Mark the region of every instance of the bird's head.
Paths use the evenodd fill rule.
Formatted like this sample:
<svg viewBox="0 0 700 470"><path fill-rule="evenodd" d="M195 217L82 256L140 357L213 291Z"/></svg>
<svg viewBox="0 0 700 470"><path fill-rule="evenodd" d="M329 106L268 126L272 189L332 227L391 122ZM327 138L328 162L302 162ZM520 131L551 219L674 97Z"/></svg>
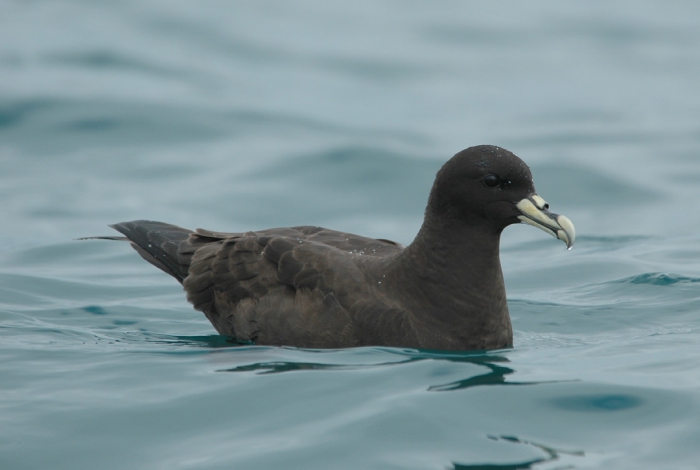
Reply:
<svg viewBox="0 0 700 470"><path fill-rule="evenodd" d="M567 217L550 212L548 203L536 193L530 168L512 152L496 146L483 145L469 148L458 153L445 163L437 175L430 197L427 210L428 214L456 223L477 224L484 225L499 233L508 225L516 223L526 223L534 226L565 242L568 248L572 247L575 240L575 227Z"/></svg>

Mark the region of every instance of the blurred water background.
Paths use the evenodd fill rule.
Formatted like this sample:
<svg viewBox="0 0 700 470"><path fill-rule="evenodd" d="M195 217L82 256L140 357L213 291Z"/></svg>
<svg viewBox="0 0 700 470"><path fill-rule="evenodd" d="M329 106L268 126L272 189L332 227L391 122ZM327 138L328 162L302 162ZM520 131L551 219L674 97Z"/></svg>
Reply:
<svg viewBox="0 0 700 470"><path fill-rule="evenodd" d="M4 469L565 469L700 469L700 3L691 1L354 1L200 1L0 0L0 467ZM509 148L531 165L539 193L576 224L579 237L573 250L530 226L508 227L502 242L502 260L515 332L515 348L487 353L456 353L380 348L321 351L249 346L233 347L187 304L180 286L121 243L72 240L82 236L111 234L108 223L144 218L227 232L291 225L318 225L409 243L417 231L434 173L447 158L465 147L489 143Z"/></svg>

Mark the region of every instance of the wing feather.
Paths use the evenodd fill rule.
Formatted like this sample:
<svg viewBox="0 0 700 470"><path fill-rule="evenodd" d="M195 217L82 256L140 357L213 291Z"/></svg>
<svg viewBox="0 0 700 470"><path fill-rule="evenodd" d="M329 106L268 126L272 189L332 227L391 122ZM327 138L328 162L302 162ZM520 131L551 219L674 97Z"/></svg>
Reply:
<svg viewBox="0 0 700 470"><path fill-rule="evenodd" d="M311 347L329 347L364 344L350 311L356 306L358 294L368 287L363 273L358 267L358 256L387 256L403 249L393 242L377 240L311 226L304 226L242 233L224 233L197 229L178 250L178 257L190 259L189 274L183 284L190 302L199 310L204 312L219 332L243 340L259 341L264 344L296 344Z"/></svg>

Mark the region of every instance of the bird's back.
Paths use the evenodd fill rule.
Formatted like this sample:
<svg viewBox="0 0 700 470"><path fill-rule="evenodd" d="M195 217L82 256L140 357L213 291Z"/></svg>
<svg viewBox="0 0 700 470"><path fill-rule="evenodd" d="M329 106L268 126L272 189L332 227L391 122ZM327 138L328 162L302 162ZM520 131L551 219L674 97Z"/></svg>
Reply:
<svg viewBox="0 0 700 470"><path fill-rule="evenodd" d="M189 301L207 316L219 333L244 341L273 345L292 344L304 347L342 347L387 343L380 335L389 335L400 340L397 344L414 343L405 312L382 293L382 261L394 257L405 248L400 244L317 227L305 226L240 233L223 233L199 229L193 232L183 228L158 222L134 221L114 225L145 259L182 282Z"/></svg>

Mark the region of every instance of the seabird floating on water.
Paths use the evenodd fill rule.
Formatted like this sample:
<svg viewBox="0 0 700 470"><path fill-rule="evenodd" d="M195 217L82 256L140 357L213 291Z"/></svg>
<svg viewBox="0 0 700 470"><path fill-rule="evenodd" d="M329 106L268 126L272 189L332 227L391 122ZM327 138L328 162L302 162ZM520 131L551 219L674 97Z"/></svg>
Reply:
<svg viewBox="0 0 700 470"><path fill-rule="evenodd" d="M513 336L499 256L500 235L504 228L515 223L529 223L565 242L569 249L574 243L575 229L569 218L549 212L549 205L536 193L529 167L513 153L495 146L475 146L454 155L438 172L428 200L424 221L414 241L408 247L385 239L374 239L312 226L278 228L242 233L224 233L199 229L193 231L165 223L141 220L111 225L125 237L101 237L127 240L145 260L179 280L194 308L203 312L220 334L262 345L284 345L308 348L339 348L375 345L450 350L497 349L512 346Z"/></svg>

